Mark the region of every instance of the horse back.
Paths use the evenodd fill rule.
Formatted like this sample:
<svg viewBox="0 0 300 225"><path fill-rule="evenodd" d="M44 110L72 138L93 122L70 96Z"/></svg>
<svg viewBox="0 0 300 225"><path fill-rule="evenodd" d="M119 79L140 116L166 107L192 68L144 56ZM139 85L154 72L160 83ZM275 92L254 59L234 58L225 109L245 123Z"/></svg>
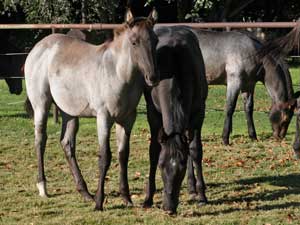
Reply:
<svg viewBox="0 0 300 225"><path fill-rule="evenodd" d="M249 75L254 75L253 71L257 68L258 61L257 56L257 50L261 45L258 41L251 38L250 36L243 33L233 31L229 32L221 32L201 30L193 30L197 37L203 56L205 64L207 80L208 80L209 84L227 84L227 78L228 73L235 74L240 74L244 72Z"/></svg>

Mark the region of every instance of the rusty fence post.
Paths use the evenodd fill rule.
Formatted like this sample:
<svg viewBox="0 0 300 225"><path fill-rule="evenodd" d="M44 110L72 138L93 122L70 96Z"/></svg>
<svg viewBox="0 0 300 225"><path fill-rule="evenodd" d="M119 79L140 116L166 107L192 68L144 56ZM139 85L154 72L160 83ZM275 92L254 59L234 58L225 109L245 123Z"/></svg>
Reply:
<svg viewBox="0 0 300 225"><path fill-rule="evenodd" d="M56 123L60 122L58 120L58 108L54 103L53 105L53 118L55 123ZM55 33L55 28L52 28L52 34Z"/></svg>

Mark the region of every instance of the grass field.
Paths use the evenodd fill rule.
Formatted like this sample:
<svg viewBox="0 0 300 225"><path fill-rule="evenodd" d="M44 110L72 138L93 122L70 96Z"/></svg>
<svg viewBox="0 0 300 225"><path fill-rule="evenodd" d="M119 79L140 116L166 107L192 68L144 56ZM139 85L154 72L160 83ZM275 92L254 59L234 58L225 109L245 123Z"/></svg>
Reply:
<svg viewBox="0 0 300 225"><path fill-rule="evenodd" d="M114 135L112 135L112 144L113 160L107 178L105 186L107 195L104 212L93 212L94 203L84 201L76 191L71 175L59 143L60 125L54 123L51 117L48 123L48 139L45 157L46 171L48 182L48 192L52 196L48 199L39 198L36 186L37 168L35 152L33 148L34 139L32 121L26 117L23 108L23 102L25 98L25 92L20 96L9 95L5 82L0 80L0 224L183 224L300 224L300 162L295 160L291 146L295 132L295 119L291 123L287 136L282 142L275 141L271 136L271 129L267 113L270 106L270 99L262 85L257 85L255 97L255 112L254 116L259 141L253 142L248 139L245 118L240 100L234 118L231 139L232 146L225 146L221 145L221 134L223 126L225 97L225 86L210 86L205 123L203 129L204 161L204 172L207 185L207 196L210 204L199 208L188 200L186 181L184 181L180 197L180 203L177 216L169 217L161 210L162 184L159 172L157 178L158 192L155 197L155 203L153 208L146 210L140 207L144 197L144 188L149 166L148 157L149 130L146 120L146 112L144 100L140 103L138 116L131 139L131 151L129 165L129 182L135 207L126 208L118 194L118 162ZM81 119L77 145L78 160L85 178L91 191L95 192L98 178L97 159L97 143L95 119ZM292 68L294 84L299 84L299 69Z"/></svg>

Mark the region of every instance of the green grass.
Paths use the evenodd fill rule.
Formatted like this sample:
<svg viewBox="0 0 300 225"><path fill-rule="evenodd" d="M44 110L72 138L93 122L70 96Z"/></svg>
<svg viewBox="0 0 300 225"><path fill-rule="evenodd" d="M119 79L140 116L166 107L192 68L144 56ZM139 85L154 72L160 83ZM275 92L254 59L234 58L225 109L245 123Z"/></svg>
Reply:
<svg viewBox="0 0 300 225"><path fill-rule="evenodd" d="M232 145L226 147L221 144L221 133L223 128L225 96L225 86L210 86L207 104L207 109L203 132L204 158L204 172L207 185L207 194L210 204L200 208L195 204L188 202L189 197L187 193L186 180L183 184L177 216L172 217L165 215L161 208L162 184L159 172L157 178L158 192L155 196L155 203L153 208L145 210L140 207L144 197L144 188L147 177L149 164L148 159L149 130L146 120L146 114L145 104L142 99L138 110L139 114L131 137L131 151L129 165L129 183L135 207L126 208L118 194L118 168L117 154L114 135L112 135L112 144L113 160L107 178L105 189L107 196L103 212L93 212L94 203L84 201L76 191L74 183L59 143L60 125L54 123L51 117L48 122L48 135L47 150L45 155L46 173L48 181L48 190L52 197L48 199L39 198L36 186L37 166L35 152L33 148L34 141L32 120L27 119L23 109L24 93L20 96L10 95L4 82L0 80L0 224L254 224L299 224L300 218L300 163L294 159L291 144L293 140L295 131L295 119L291 123L287 136L282 142L278 142L271 138L271 129L267 114L271 101L262 85L257 85L255 96L255 112L254 116L259 141L251 142L247 135L247 128L240 98L233 122L233 131L231 138ZM95 119L81 119L77 145L78 160L82 171L90 190L94 193L97 187L98 174L97 163L97 141ZM299 69L292 68L294 83L299 84Z"/></svg>

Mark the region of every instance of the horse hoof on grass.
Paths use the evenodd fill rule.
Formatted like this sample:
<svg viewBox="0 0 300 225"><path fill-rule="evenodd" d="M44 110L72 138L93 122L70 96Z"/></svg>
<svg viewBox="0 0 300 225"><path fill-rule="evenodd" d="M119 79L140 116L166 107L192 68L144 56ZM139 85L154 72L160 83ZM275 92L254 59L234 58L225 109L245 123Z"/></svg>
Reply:
<svg viewBox="0 0 300 225"><path fill-rule="evenodd" d="M198 197L197 199L197 194L193 193L189 195L189 200L187 201L192 202L193 202L197 201Z"/></svg>
<svg viewBox="0 0 300 225"><path fill-rule="evenodd" d="M135 205L131 202L133 201L129 201L125 202L125 205L130 208L134 206Z"/></svg>
<svg viewBox="0 0 300 225"><path fill-rule="evenodd" d="M94 211L103 211L103 206L98 206L96 205L94 209Z"/></svg>
<svg viewBox="0 0 300 225"><path fill-rule="evenodd" d="M88 202L93 201L95 201L94 196L90 194L86 193L88 194L85 194L83 195L84 201Z"/></svg>
<svg viewBox="0 0 300 225"><path fill-rule="evenodd" d="M206 201L199 201L198 206L201 207L207 205L209 203Z"/></svg>
<svg viewBox="0 0 300 225"><path fill-rule="evenodd" d="M153 201L147 200L145 201L144 202L142 205L143 208L151 208L153 204Z"/></svg>

